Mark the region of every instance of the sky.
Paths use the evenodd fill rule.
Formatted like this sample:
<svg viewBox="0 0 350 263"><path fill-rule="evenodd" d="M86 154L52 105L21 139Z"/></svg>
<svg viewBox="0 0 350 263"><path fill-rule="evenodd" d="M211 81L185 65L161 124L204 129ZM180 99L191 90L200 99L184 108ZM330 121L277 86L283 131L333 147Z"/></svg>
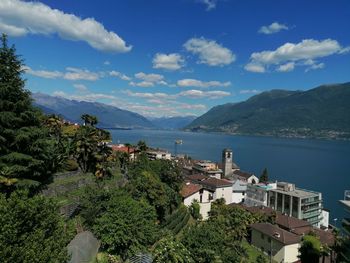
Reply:
<svg viewBox="0 0 350 263"><path fill-rule="evenodd" d="M0 32L8 34L10 43L15 45L25 64L26 87L32 92L40 92L70 99L101 102L139 113L148 117L200 115L219 104L239 102L259 93L272 89L305 90L324 84L350 82L350 1L346 0L194 0L97 0L59 0L24 1L16 0L0 0Z"/></svg>

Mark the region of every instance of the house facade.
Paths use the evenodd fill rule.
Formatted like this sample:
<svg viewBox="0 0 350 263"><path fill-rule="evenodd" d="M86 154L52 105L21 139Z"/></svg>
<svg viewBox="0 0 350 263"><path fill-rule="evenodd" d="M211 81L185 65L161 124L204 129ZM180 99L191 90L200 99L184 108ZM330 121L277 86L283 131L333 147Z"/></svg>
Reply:
<svg viewBox="0 0 350 263"><path fill-rule="evenodd" d="M297 235L280 228L276 225L273 225L269 223L258 223L251 225L251 244L272 258L275 262L283 262L288 263L297 262L298 260L299 251L298 250L300 246L301 237Z"/></svg>
<svg viewBox="0 0 350 263"><path fill-rule="evenodd" d="M248 206L267 206L268 204L268 192L271 190L276 189L277 185L277 183L261 183L257 184L248 184L247 187L246 195L245 197L244 204Z"/></svg>
<svg viewBox="0 0 350 263"><path fill-rule="evenodd" d="M276 188L269 191L269 195L268 206L279 212L304 220L308 221L312 225L319 227L321 226L322 214L322 197L321 193L303 189L299 188L296 188L294 184L289 183L285 182L278 182ZM323 214L326 216L328 214Z"/></svg>

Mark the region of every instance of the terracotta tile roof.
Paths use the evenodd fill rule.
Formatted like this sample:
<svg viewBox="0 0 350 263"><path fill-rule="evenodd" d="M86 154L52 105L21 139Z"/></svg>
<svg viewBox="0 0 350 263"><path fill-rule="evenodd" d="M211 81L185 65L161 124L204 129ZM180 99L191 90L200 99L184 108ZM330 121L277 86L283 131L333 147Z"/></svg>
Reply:
<svg viewBox="0 0 350 263"><path fill-rule="evenodd" d="M130 146L128 150L128 147L124 146L116 145L112 145L111 147L113 151L123 152L128 153L133 153L137 150L135 148L131 147Z"/></svg>
<svg viewBox="0 0 350 263"><path fill-rule="evenodd" d="M186 182L184 186L182 188L180 192L181 196L184 198L188 197L197 192L201 189L202 189L202 186L200 185L187 182Z"/></svg>
<svg viewBox="0 0 350 263"><path fill-rule="evenodd" d="M280 242L285 245L295 244L300 242L302 237L292 233L280 228L276 225L273 225L269 223L256 223L251 225L251 228L256 230L268 236L273 239L274 239Z"/></svg>
<svg viewBox="0 0 350 263"><path fill-rule="evenodd" d="M212 187L218 188L219 187L223 187L232 186L232 182L226 180L214 178L211 177L207 179L200 182L202 185Z"/></svg>
<svg viewBox="0 0 350 263"><path fill-rule="evenodd" d="M317 237L319 237L320 240L322 244L325 244L330 247L330 246L334 245L335 239L335 237L333 233L329 230L327 231L319 229L315 227L314 226L313 230L315 233Z"/></svg>
<svg viewBox="0 0 350 263"><path fill-rule="evenodd" d="M194 181L201 181L209 178L210 177L202 174L195 174L187 176L187 179Z"/></svg>

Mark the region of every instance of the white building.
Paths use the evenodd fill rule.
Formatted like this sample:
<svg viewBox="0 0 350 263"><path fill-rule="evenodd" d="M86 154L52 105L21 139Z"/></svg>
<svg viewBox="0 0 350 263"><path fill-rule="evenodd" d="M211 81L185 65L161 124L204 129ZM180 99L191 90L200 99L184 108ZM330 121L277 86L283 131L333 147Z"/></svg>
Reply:
<svg viewBox="0 0 350 263"><path fill-rule="evenodd" d="M219 179L222 177L223 171L220 169L219 169L217 164L210 161L197 161L192 167L192 172L194 173L198 173L202 174Z"/></svg>
<svg viewBox="0 0 350 263"><path fill-rule="evenodd" d="M299 257L298 259L301 237L295 234L280 228L276 225L273 225L269 223L256 223L251 226L252 231L251 244L259 249L266 254L272 257L275 262L282 262L286 263L299 262Z"/></svg>
<svg viewBox="0 0 350 263"><path fill-rule="evenodd" d="M266 183L268 184L262 183L258 183L260 184L248 184L247 187L246 195L245 197L244 204L248 206L267 206L268 204L268 191L274 189L276 189L277 185L277 183Z"/></svg>
<svg viewBox="0 0 350 263"><path fill-rule="evenodd" d="M208 211L209 213L211 207L211 203L214 199L213 195L214 193L204 188L201 185L192 183L190 182L186 182L182 189L180 193L183 199L183 203L188 207L190 207L193 202L196 201L199 203L200 207L200 213L202 217L204 220L208 218Z"/></svg>
<svg viewBox="0 0 350 263"><path fill-rule="evenodd" d="M255 174L249 173L238 169L234 171L233 172L232 176L234 179L238 179L244 181L245 181L250 184L255 184L259 183L259 178L254 175Z"/></svg>
<svg viewBox="0 0 350 263"><path fill-rule="evenodd" d="M164 151L147 151L147 155L150 160L161 160L159 159L167 160L171 160L171 153Z"/></svg>
<svg viewBox="0 0 350 263"><path fill-rule="evenodd" d="M245 199L247 188L247 182L238 179L234 181L233 180L232 191L232 200L231 198L232 203L243 203Z"/></svg>

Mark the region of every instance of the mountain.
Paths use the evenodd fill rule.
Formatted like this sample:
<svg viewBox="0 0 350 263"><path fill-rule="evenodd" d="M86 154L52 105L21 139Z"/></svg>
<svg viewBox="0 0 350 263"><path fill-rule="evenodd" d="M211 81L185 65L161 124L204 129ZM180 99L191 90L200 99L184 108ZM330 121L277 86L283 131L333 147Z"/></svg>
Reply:
<svg viewBox="0 0 350 263"><path fill-rule="evenodd" d="M180 116L176 117L168 117L154 118L150 118L150 120L154 125L155 126L160 129L172 130L176 130L181 129L190 124L196 117L197 116Z"/></svg>
<svg viewBox="0 0 350 263"><path fill-rule="evenodd" d="M207 131L226 132L236 134L263 135L270 136L295 137L338 138L346 138L350 139L350 82L341 84L324 85L310 90L304 91L271 90L254 96L245 101L238 103L230 103L214 107L204 114L196 119L186 127L187 130L198 131Z"/></svg>
<svg viewBox="0 0 350 263"><path fill-rule="evenodd" d="M147 119L139 114L101 103L71 100L60 97L51 96L41 93L33 93L32 96L34 105L40 107L46 114L59 114L67 120L74 122L80 123L82 122L80 116L84 113L97 116L99 121L98 127L111 128L154 128L154 125Z"/></svg>

